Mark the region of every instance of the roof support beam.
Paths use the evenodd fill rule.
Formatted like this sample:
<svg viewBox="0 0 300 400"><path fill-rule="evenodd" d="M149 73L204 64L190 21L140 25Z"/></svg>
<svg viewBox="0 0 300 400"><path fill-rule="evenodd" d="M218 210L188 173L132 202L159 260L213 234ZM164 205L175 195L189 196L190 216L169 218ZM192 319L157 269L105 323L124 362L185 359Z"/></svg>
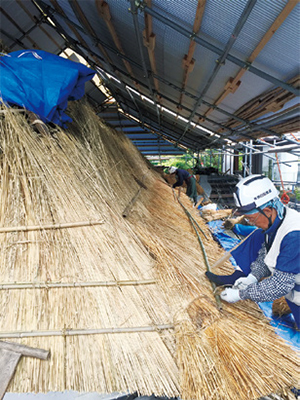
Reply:
<svg viewBox="0 0 300 400"><path fill-rule="evenodd" d="M242 123L245 123L248 128L251 129L251 127L257 127L257 124L251 123L248 121L235 116L222 109L218 109L219 111L224 113L224 114L237 120ZM205 118L209 121L220 127L221 130L222 128L222 132L219 133L221 136L224 135L224 131L228 131L230 135L234 135L236 131L226 126L209 119L210 118ZM269 135L275 136L279 136L277 132L272 131L265 128L261 128L261 130L265 132ZM162 94L161 95L162 99L165 99L171 103L175 105L177 104L175 101L169 98ZM191 110L187 107L183 106L183 109L189 112L191 112ZM252 138L246 132L243 136L245 135L246 138L250 139ZM200 114L196 113L196 114L199 118L204 117ZM201 134L197 129L197 132L200 136ZM113 85L116 85L116 82L112 82ZM196 98L195 97L191 95L192 98ZM235 139L231 139L235 141L237 140ZM202 134L203 136L208 137Z"/></svg>
<svg viewBox="0 0 300 400"><path fill-rule="evenodd" d="M96 37L96 34L89 22L82 11L81 7L80 6L77 1L78 0L69 0L69 3L75 15L78 19L79 21L91 36ZM108 54L102 45L98 42L97 41L97 46L106 59L109 63L111 65L113 64ZM58 4L57 0L50 0L53 5L54 1L57 5Z"/></svg>
<svg viewBox="0 0 300 400"><path fill-rule="evenodd" d="M232 114L227 111L212 104L202 99L203 104L213 108L227 116L232 118L240 122L245 124L250 127L256 125L252 123L248 120L239 116ZM99 42L105 47L119 56L127 59L138 68L142 69L141 65L140 65L126 56L119 54L115 49L101 41L100 38L92 37L93 40ZM83 28L75 23L71 20L69 20L62 10L56 10L61 18L67 21L67 24L71 27L73 25L76 33L77 29L84 32ZM99 60L103 60L107 65L107 61L97 54L92 51L84 41L81 41L81 43L77 43L77 47L79 45L86 51L92 54L93 58L97 58ZM41 0L35 0L39 5L44 7L44 12L46 15L50 12L52 20L55 17L51 14L55 11ZM176 90L181 91L180 87L157 75L152 75L160 81ZM264 129L261 130L269 135L273 135L278 136L278 133L270 130ZM184 90L184 94L189 97L193 99L198 99L194 95ZM225 125L217 124L218 125L226 130L228 130ZM118 71L126 76L123 71L122 71L117 68L115 68L118 73ZM163 98L167 98L160 93L159 96ZM63 33L67 38L68 36L65 31ZM56 2L57 4L57 0L51 0L51 2ZM109 71L113 76L115 74L109 70ZM142 86L144 86L141 82L137 82ZM200 119L204 116L198 115ZM116 99L119 96L114 95ZM211 121L207 118L204 118L209 121ZM109 63L107 67L110 67Z"/></svg>
<svg viewBox="0 0 300 400"><path fill-rule="evenodd" d="M156 62L155 57L155 42L156 36L153 32L152 27L152 17L146 13L144 17L145 21L145 29L143 32L143 43L145 47L146 47L148 51L148 55L151 67L152 73L157 74ZM157 79L153 77L154 86L157 92L159 92L159 83ZM145 0L146 3L150 8L152 4L152 0Z"/></svg>
<svg viewBox="0 0 300 400"><path fill-rule="evenodd" d="M236 39L241 31L249 16L257 1L258 0L248 0L247 4L227 43L223 52L222 53L220 58L218 59L214 69L201 93L194 106L194 108L189 118L189 120L184 131L182 135L177 141L180 141L187 131L199 105L201 104L202 100L219 71L224 64L228 54L234 44Z"/></svg>
<svg viewBox="0 0 300 400"><path fill-rule="evenodd" d="M62 51L60 52L64 52L65 49L61 47L57 41L48 33L46 29L43 28L39 22L37 26L39 27L39 28L55 45L56 46ZM37 18L30 13L30 12L25 5L24 2L20 0L16 0L19 5L28 16L34 23L37 23Z"/></svg>
<svg viewBox="0 0 300 400"><path fill-rule="evenodd" d="M94 53L92 53L92 49L91 51L89 48L85 49L89 52L90 52L96 56L97 58L101 60L101 56L97 55ZM90 35L95 42L96 40L100 42L98 38L97 38L92 35ZM223 111L220 111L226 113L226 115L230 115L230 114L225 112L225 111L221 110ZM228 129L231 133L235 133L232 130ZM276 135L276 133L274 132L271 133L274 135ZM141 66L139 66L136 62L135 64L141 68ZM103 45L104 47L108 47L109 46L104 46L104 43ZM249 123L248 121L244 121L244 122ZM176 86L171 84L169 85L172 85L174 87ZM130 92L125 88L127 90L128 94ZM207 141L207 136L205 137L206 139ZM235 118L234 116L231 117ZM41 3L40 0L39 3ZM116 50L115 51L117 54ZM140 118L142 121L141 117ZM205 136L204 134L203 136ZM52 16L51 17L52 19ZM204 104L204 101L203 102ZM226 127L225 128L226 130ZM198 131L197 132L198 134Z"/></svg>
<svg viewBox="0 0 300 400"><path fill-rule="evenodd" d="M143 68L143 71L145 75L148 85L152 100L153 100L155 105L159 126L160 124L160 113L155 96L154 95L151 83L149 76L143 53L142 41L140 36L140 32L138 19L137 14L137 7L135 3L135 0L130 0L131 7L131 11L133 19L134 27L140 53L141 60Z"/></svg>
<svg viewBox="0 0 300 400"><path fill-rule="evenodd" d="M1 7L0 6L0 11L10 22L11 23L22 33L24 37L26 37L35 49L40 49L36 42L22 29L8 13Z"/></svg>
<svg viewBox="0 0 300 400"><path fill-rule="evenodd" d="M289 101L295 98L294 95L280 88L276 88L272 90L265 92L253 99L243 105L240 109L236 111L235 115L241 118L249 120L253 120L257 121L259 118L259 123L261 124L265 118L263 120L261 117L272 112L277 111L281 108ZM237 120L232 118L226 122L226 126L236 130L243 128L242 124L236 122ZM300 76L296 76L289 81L291 83L295 86L299 86ZM277 112L276 117L280 116L287 111ZM255 123L254 127L255 129L257 125ZM298 105L293 106L298 108ZM267 117L268 119L272 117Z"/></svg>
<svg viewBox="0 0 300 400"><path fill-rule="evenodd" d="M81 42L88 50L88 45L81 35L79 33L77 29L67 20L66 23L73 33L80 43ZM66 15L60 5L59 5L57 0L50 0L54 8L54 10L65 18L67 19ZM93 58L95 62L99 62L96 57L92 54L91 53L91 58ZM38 0L37 2L43 11L46 15L48 14L47 11L45 11L39 3L40 3ZM61 33L57 27L58 32L61 34ZM61 26L60 29L62 29ZM68 37L67 34L66 37ZM57 21L56 24L57 26Z"/></svg>
<svg viewBox="0 0 300 400"><path fill-rule="evenodd" d="M25 49L27 49L27 48L23 42L20 41L22 40L17 39L1 28L0 29L0 33L4 35L10 39L16 44Z"/></svg>
<svg viewBox="0 0 300 400"><path fill-rule="evenodd" d="M275 125L277 122L281 122L282 121L282 117L284 117L284 119L295 117L297 117L299 114L299 108L295 106L284 112L284 114L279 116L272 119L267 122L261 124L261 125L262 126L258 125L254 128L252 128L252 132L258 131L262 128L260 127L267 127ZM244 131L243 130L239 130L236 132L240 133Z"/></svg>
<svg viewBox="0 0 300 400"><path fill-rule="evenodd" d="M114 42L119 52L123 55L125 55L125 54L118 36L112 21L112 19L108 3L106 1L102 0L95 0L97 10L100 17L103 18L106 24ZM123 62L127 70L135 84L136 87L140 90L138 85L136 83L134 78L134 74L131 66L129 62L123 58ZM91 31L92 36L96 36L95 32ZM75 1L75 4L79 4L74 0L71 1Z"/></svg>
<svg viewBox="0 0 300 400"><path fill-rule="evenodd" d="M152 9L144 5L143 8L144 12L149 14L183 35L189 38L193 38L194 41L204 47L219 55L223 55L223 50L214 45L208 41L194 34L175 21L170 19L164 15L159 12ZM259 69L254 67L248 62L240 59L230 54L227 54L226 57L227 60L239 66L272 83L276 86L279 86L297 95L298 95L299 91L298 89L270 75Z"/></svg>
<svg viewBox="0 0 300 400"><path fill-rule="evenodd" d="M196 43L192 37L189 46L188 53L184 56L182 65L184 70L183 77L182 86L182 90L180 95L178 108L181 109L181 105L183 96L183 90L185 89L188 79L189 75L192 71L195 65L195 61L193 57L196 45ZM206 0L198 0L198 3L194 22L193 29L193 33L195 36L199 32L206 4ZM144 15L148 15L147 13Z"/></svg>
<svg viewBox="0 0 300 400"><path fill-rule="evenodd" d="M82 10L78 2L78 0L68 0L74 12L78 19L87 30L89 34L92 38L96 38L98 39L97 36L94 30L82 11ZM100 44L99 40L98 40L97 41L97 45L102 53L106 56L105 57L109 62L110 67L113 72L113 64L111 60L103 46ZM131 71L130 76L138 90L140 90L133 76L132 70L128 62L125 66L129 67L129 71ZM143 117L137 105L134 100L133 100L138 111L140 115L141 120L143 121ZM110 9L106 8L106 16L108 16L108 12L109 10ZM120 42L117 41L119 46L121 46ZM125 87L124 83L121 84ZM115 34L115 40L117 36ZM131 94L130 95L132 98Z"/></svg>
<svg viewBox="0 0 300 400"><path fill-rule="evenodd" d="M88 21L85 18L87 33L81 26L75 25L72 21L68 19L63 10L58 3L57 0L50 0L55 9L54 10L41 0L33 0L37 5L38 8L41 9L44 14L51 18L51 20L55 23L57 31L70 41L70 46L73 48L78 46L78 44L86 50L90 54L94 61L97 66L102 63L98 62L103 58L93 52L81 36L77 31L77 28L86 34L90 35L93 40L97 39L97 45L99 49L104 56L104 61L109 71L114 74L112 67L112 63L106 51L102 46L99 40L95 35L94 31L90 26ZM56 13L65 20L66 20L68 25L75 35L80 42L74 45L74 41L65 31L56 19L54 15L48 16L49 12ZM129 94L134 103L142 121L143 121L143 117L134 99L130 92ZM78 9L74 7L74 14L79 13L81 9L77 3ZM112 93L114 98L118 100L118 96L116 93ZM101 75L102 79L107 82L106 76ZM125 89L126 89L125 83L121 82ZM81 17L77 14L79 21ZM82 55L86 59L86 55ZM53 26L48 22L50 26ZM78 51L77 47L75 51ZM97 70L98 74L99 72L98 68ZM71 4L72 7L72 1Z"/></svg>
<svg viewBox="0 0 300 400"><path fill-rule="evenodd" d="M176 145L176 138L174 135L174 131L170 128L163 126L158 126L152 121L145 117L145 121L144 126L149 129L150 133L152 133L174 144L176 147L186 149L187 147L193 149L197 148L197 144L195 141L188 138L185 138L186 144L182 145L183 144ZM141 123L135 119L134 114L135 113L130 113L132 114L124 114L128 119L132 119L138 123L139 124Z"/></svg>
<svg viewBox="0 0 300 400"><path fill-rule="evenodd" d="M290 13L298 3L298 0L289 0L288 2L276 19L263 37L258 45L249 57L247 61L251 64L256 58L260 52L272 37ZM237 90L241 83L240 80L246 71L246 69L242 68L235 77L231 77L227 83L222 93L219 97L214 104L217 105L221 103L225 99L229 93L233 93ZM205 116L209 115L214 109L210 108L206 111Z"/></svg>

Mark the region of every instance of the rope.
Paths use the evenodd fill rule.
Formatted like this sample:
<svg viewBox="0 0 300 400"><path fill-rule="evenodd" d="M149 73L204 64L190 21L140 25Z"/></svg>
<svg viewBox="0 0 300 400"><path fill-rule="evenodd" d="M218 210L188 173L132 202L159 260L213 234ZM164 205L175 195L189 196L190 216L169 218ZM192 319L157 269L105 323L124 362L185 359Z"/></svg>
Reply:
<svg viewBox="0 0 300 400"><path fill-rule="evenodd" d="M280 177L282 187L283 191L283 193L281 197L281 200L283 204L288 204L290 200L289 195L288 197L286 190L285 192L283 181L280 167L279 162L278 155L279 154L275 153L277 164L278 169Z"/></svg>

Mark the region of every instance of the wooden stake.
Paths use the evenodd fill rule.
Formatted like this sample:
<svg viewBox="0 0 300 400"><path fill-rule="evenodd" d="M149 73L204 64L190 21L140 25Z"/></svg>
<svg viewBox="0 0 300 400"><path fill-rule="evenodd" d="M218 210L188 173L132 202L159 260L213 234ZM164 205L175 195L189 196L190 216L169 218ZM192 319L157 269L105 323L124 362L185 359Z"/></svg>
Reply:
<svg viewBox="0 0 300 400"><path fill-rule="evenodd" d="M9 383L13 377L17 367L19 361L22 356L27 356L47 360L51 352L41 349L28 347L28 346L8 342L0 341L0 400L2 400L8 387Z"/></svg>
<svg viewBox="0 0 300 400"><path fill-rule="evenodd" d="M3 349L7 351L11 351L17 353L21 355L26 356L37 358L44 360L48 359L50 355L50 352L42 349L34 348L19 344L2 341L0 341L0 349Z"/></svg>

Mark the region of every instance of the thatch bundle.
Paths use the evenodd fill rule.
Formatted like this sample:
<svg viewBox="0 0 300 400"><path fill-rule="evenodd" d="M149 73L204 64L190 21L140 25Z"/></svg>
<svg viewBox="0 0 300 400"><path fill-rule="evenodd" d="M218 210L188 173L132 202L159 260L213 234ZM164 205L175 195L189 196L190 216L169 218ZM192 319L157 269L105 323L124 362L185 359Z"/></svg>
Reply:
<svg viewBox="0 0 300 400"><path fill-rule="evenodd" d="M232 210L231 209L215 210L210 210L209 209L201 211L201 214L205 221L209 222L214 220L218 220L222 219L227 218L232 214Z"/></svg>
<svg viewBox="0 0 300 400"><path fill-rule="evenodd" d="M224 228L227 229L233 229L233 227L237 224L248 225L246 221L245 220L245 215L240 216L235 218L230 218L226 219L223 225Z"/></svg>
<svg viewBox="0 0 300 400"><path fill-rule="evenodd" d="M174 201L171 189L152 169L127 138L105 126L85 104L74 103L71 110L73 121L68 131L58 129L50 135L36 134L22 115L7 111L1 115L0 160L0 207L0 338L35 347L50 349L52 358L48 361L23 358L9 389L16 392L76 390L105 393L126 391L169 396L180 396L184 399L251 399L294 384L295 354L273 330L254 303L244 302L218 309L209 283L204 277L206 266L194 232L180 205ZM209 261L213 263L222 253L215 242L203 238ZM139 181L145 185L128 218L122 218L122 212L141 187ZM185 207L191 207L189 200L183 196ZM203 231L210 234L199 218Z"/></svg>
<svg viewBox="0 0 300 400"><path fill-rule="evenodd" d="M289 306L287 303L285 298L283 297L281 297L273 302L272 307L272 314L275 316L282 316L291 313L291 311Z"/></svg>

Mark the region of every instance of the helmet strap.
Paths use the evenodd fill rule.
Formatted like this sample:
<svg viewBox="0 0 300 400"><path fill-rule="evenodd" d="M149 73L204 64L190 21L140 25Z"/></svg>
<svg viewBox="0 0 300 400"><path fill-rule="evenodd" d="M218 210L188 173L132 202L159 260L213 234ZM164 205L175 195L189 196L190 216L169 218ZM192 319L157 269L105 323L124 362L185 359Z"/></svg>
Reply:
<svg viewBox="0 0 300 400"><path fill-rule="evenodd" d="M260 213L264 215L268 220L269 221L268 228L269 229L272 225L272 220L271 215L269 218L264 211L260 207L256 207Z"/></svg>

